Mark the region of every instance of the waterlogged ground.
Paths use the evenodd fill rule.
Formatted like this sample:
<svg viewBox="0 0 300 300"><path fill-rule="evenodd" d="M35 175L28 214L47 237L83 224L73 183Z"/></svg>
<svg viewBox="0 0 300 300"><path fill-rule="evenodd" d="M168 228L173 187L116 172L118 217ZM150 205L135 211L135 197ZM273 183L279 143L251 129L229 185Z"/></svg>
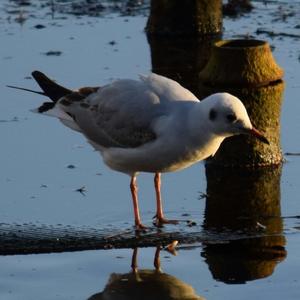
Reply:
<svg viewBox="0 0 300 300"><path fill-rule="evenodd" d="M300 1L253 1L255 9L249 14L232 19L224 18L224 38L252 37L268 41L272 47L275 59L285 71L285 88L281 122L283 152L297 155L285 155L286 161L281 170L269 170L248 174L226 174L222 179L223 184L217 186L213 174L206 174L202 163L178 173L163 176L163 193L166 214L170 217L193 220L196 226L190 227L184 222L178 227L168 226L162 232L174 232L199 237L195 244L179 244L177 257L162 249L160 255L162 274L154 271L155 247L139 248L137 255L137 265L142 271L135 275L131 273L133 249L95 250L61 253L0 256L0 299L134 299L133 295L146 299L246 299L300 299L299 269L300 217L299 191L300 147L300 99ZM110 5L106 8L96 7L82 15L65 1L54 7L46 1L32 1L15 1L2 1L0 8L0 73L0 134L1 138L0 173L1 198L0 225L1 238L13 234L18 235L19 230L36 227L31 236L39 237L50 228L92 229L117 234L131 229L132 213L128 177L109 170L103 164L99 156L86 142L83 137L65 127L55 120L31 113L30 109L39 106L41 96L5 88L7 84L38 88L30 77L31 70L39 69L70 88L88 85L101 85L117 78L137 78L137 74L146 74L153 68L163 68L153 56L154 49L149 46L144 31L149 5L131 7ZM155 205L152 176L142 174L139 178L142 218L150 227ZM168 62L167 56L161 61Z"/></svg>

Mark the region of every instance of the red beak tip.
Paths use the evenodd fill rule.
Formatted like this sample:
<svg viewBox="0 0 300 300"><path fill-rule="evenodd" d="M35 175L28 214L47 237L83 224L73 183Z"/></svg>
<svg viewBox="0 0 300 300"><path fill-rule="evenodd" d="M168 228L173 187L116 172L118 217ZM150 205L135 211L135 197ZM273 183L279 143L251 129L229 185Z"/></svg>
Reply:
<svg viewBox="0 0 300 300"><path fill-rule="evenodd" d="M257 138L258 139L262 142L266 144L270 145L270 143L266 137L259 131L255 128L253 127L251 131L251 135Z"/></svg>

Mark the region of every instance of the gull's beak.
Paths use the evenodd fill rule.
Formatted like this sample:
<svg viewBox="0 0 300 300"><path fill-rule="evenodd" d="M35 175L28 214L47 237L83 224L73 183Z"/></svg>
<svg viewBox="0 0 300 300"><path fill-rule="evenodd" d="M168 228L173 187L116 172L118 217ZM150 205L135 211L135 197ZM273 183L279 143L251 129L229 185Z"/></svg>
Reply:
<svg viewBox="0 0 300 300"><path fill-rule="evenodd" d="M264 143L268 144L268 145L270 144L266 137L259 131L256 128L252 127L253 128L249 130L248 133L249 134L252 136L256 137L258 139Z"/></svg>

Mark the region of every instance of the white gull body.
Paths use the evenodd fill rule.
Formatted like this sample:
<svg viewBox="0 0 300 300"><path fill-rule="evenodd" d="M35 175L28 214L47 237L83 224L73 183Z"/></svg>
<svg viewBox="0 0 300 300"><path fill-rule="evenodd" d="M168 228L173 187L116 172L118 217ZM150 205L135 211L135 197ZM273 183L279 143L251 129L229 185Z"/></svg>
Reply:
<svg viewBox="0 0 300 300"><path fill-rule="evenodd" d="M99 88L93 88L87 93L68 90L56 84L40 72L36 71L32 74L44 91L54 102L43 104L37 111L58 117L67 126L82 133L95 148L100 151L105 162L110 168L131 175L131 188L134 210L136 229L143 229L139 214L137 193L136 176L138 172L150 172L155 173L155 183L157 210L155 215L158 225L176 222L165 219L163 213L160 192L160 173L180 170L215 154L223 140L227 137L238 134L252 134L266 142L266 138L252 126L245 108L239 99L227 93L220 93L212 95L200 102L195 95L175 81L159 75L140 76L140 80L119 80ZM56 89L65 96L54 99L49 95Z"/></svg>
<svg viewBox="0 0 300 300"><path fill-rule="evenodd" d="M70 105L66 106L58 102L54 112L66 125L83 133L94 147L101 152L105 163L112 169L126 173L132 176L139 172L168 172L182 169L215 154L224 138L234 134L241 133L240 129L247 128L251 130L252 126L244 106L236 97L226 93L214 94L201 102L189 91L173 80L152 73L149 77L141 76L141 81L129 80L119 80L100 88L97 92L90 95L84 99L84 103L88 104L90 108L82 106L81 102L74 102ZM210 110L221 113L218 120L210 120ZM237 126L232 127L232 123L226 118L234 113L236 117ZM56 109L60 110L58 114Z"/></svg>

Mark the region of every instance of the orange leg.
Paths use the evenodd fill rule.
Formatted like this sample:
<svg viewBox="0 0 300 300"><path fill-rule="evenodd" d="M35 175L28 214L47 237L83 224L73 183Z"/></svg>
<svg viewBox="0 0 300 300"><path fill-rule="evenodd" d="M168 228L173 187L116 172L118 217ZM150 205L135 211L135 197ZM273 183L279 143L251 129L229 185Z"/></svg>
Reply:
<svg viewBox="0 0 300 300"><path fill-rule="evenodd" d="M135 222L135 226L136 230L142 231L143 230L147 228L147 227L142 224L141 221L139 212L138 199L138 195L137 191L138 191L136 180L136 176L132 176L131 178L130 187L132 196L134 212Z"/></svg>
<svg viewBox="0 0 300 300"><path fill-rule="evenodd" d="M161 272L160 253L160 252L162 248L161 246L157 246L156 248L154 260L154 265L155 269L157 272ZM138 249L136 246L133 251L131 263L131 268L133 273L136 274L138 273L138 268L137 259L138 253Z"/></svg>
<svg viewBox="0 0 300 300"><path fill-rule="evenodd" d="M155 173L154 182L156 194L156 201L157 209L155 217L156 218L155 225L159 227L162 226L164 225L162 224L176 224L179 222L176 220L169 220L164 217L162 204L161 193L161 174L159 173Z"/></svg>

